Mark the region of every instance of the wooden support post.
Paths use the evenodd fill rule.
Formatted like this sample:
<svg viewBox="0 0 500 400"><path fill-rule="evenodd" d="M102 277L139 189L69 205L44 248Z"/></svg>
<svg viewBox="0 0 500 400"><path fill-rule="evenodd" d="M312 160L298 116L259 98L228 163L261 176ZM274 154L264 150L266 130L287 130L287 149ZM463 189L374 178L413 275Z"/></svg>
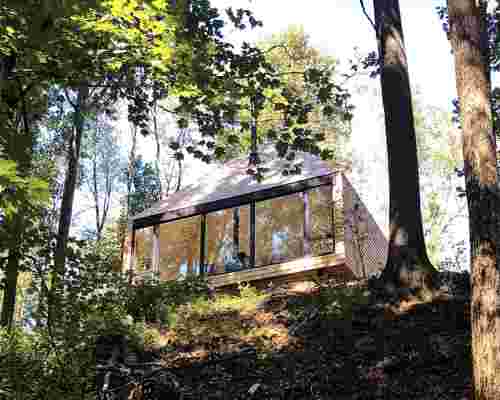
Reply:
<svg viewBox="0 0 500 400"><path fill-rule="evenodd" d="M336 253L337 238L336 235L336 223L335 219L336 215L335 210L337 203L338 197L344 195L339 191L342 187L341 183L342 175L336 172L332 177L332 182L331 199L332 197L331 206L331 220L332 232L333 244L332 242L333 248L333 252ZM343 206L343 201L338 202Z"/></svg>
<svg viewBox="0 0 500 400"><path fill-rule="evenodd" d="M136 254L136 231L132 226L130 237L131 237L130 241L129 252L128 250L129 256L128 263L129 283L130 285L133 281L134 271L136 262L135 258Z"/></svg>
<svg viewBox="0 0 500 400"><path fill-rule="evenodd" d="M202 214L201 216L200 231L200 275L204 275L206 271L205 259L206 235L206 214Z"/></svg>
<svg viewBox="0 0 500 400"><path fill-rule="evenodd" d="M155 276L159 276L160 270L160 245L159 232L160 228L159 225L154 225L153 227L152 260L152 269L153 273Z"/></svg>
<svg viewBox="0 0 500 400"><path fill-rule="evenodd" d="M238 259L239 247L239 238L240 222L240 218L239 207L234 207L233 210L233 255L235 259Z"/></svg>
<svg viewBox="0 0 500 400"><path fill-rule="evenodd" d="M303 218L304 228L303 243L304 253L304 257L311 257L312 253L312 246L311 239L312 235L311 229L312 231L311 224L311 211L310 206L309 191L303 191L302 195L304 206L304 214Z"/></svg>
<svg viewBox="0 0 500 400"><path fill-rule="evenodd" d="M250 205L250 268L255 268L256 264L256 205L253 201Z"/></svg>

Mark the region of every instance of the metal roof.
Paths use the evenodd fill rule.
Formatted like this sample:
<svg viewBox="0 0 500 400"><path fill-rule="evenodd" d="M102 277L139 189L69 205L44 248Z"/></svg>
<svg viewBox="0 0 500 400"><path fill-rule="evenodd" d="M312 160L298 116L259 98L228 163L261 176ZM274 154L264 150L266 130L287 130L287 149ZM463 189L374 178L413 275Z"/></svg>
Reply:
<svg viewBox="0 0 500 400"><path fill-rule="evenodd" d="M131 218L132 223L135 228L151 225L155 223L166 222L184 217L236 206L249 202L249 198L253 200L260 200L289 192L300 191L308 187L308 181L314 180L312 187L325 184L334 171L328 163L313 155L306 153L298 153L295 161L302 162L302 170L300 174L284 176L282 172L286 162L278 157L274 150L258 151L262 162L262 166L269 169L263 182L258 182L251 176L247 174L248 164L248 158L242 158L233 160L221 165L207 166L207 170L197 181L156 204ZM252 196L260 192L261 196ZM284 190L274 190L282 187Z"/></svg>

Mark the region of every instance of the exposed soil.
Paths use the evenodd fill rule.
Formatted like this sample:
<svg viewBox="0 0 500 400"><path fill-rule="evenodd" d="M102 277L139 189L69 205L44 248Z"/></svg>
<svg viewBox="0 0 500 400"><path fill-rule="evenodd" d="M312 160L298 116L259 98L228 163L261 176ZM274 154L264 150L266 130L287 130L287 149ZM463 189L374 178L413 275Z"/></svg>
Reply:
<svg viewBox="0 0 500 400"><path fill-rule="evenodd" d="M191 343L161 353L165 364L177 377L181 387L180 398L187 399L386 399L471 399L470 386L471 369L470 348L469 304L466 297L456 298L444 297L431 303L419 304L406 303L395 309L388 306L367 305L355 307L350 319L324 319L313 308L306 306L304 322L294 321L290 311L299 304L309 304L314 293L298 295L289 293L274 296L254 313L240 315L236 313L216 316L219 323L229 320L238 325L253 324L256 329L265 329L265 341L250 335L242 338L229 334L193 336Z"/></svg>

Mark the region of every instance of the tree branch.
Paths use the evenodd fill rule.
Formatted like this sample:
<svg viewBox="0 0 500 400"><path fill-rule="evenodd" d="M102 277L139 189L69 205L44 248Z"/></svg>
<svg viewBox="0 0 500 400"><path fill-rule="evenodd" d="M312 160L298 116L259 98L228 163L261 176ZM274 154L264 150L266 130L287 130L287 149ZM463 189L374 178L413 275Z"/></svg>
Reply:
<svg viewBox="0 0 500 400"><path fill-rule="evenodd" d="M363 0L360 0L360 3L363 13L368 20L375 31L376 31L376 26L374 22L369 15L366 10L365 5Z"/></svg>

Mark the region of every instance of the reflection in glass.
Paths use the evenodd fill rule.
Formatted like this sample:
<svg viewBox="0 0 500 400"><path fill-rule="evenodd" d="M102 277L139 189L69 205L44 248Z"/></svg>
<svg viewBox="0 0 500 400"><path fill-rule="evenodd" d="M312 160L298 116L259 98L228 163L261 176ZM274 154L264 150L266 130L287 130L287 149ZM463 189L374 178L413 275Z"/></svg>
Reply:
<svg viewBox="0 0 500 400"><path fill-rule="evenodd" d="M206 228L206 246L205 250L207 269L207 274L215 274L227 272L236 272L248 268L249 264L250 244L249 233L250 209L249 205L235 208L222 210L207 214L206 219L207 223Z"/></svg>
<svg viewBox="0 0 500 400"><path fill-rule="evenodd" d="M144 272L150 270L152 267L153 241L153 227L146 227L146 228L135 230L135 267L137 272Z"/></svg>
<svg viewBox="0 0 500 400"><path fill-rule="evenodd" d="M189 274L199 274L200 270L200 266L201 216L195 216L159 225L159 237L160 245L159 264L160 278L163 280L171 280L184 277Z"/></svg>
<svg viewBox="0 0 500 400"><path fill-rule="evenodd" d="M309 191L309 198L311 222L311 233L312 255L317 256L334 252L333 218L332 186L323 186Z"/></svg>
<svg viewBox="0 0 500 400"><path fill-rule="evenodd" d="M336 200L336 211L333 212L332 185L314 188L305 193L300 192L255 203L255 267L285 262L304 257L305 253L317 256L335 252L335 238L341 238L343 228L341 206ZM222 210L206 214L204 253L205 271L209 274L216 274L241 271L251 267L250 214L250 204L238 207ZM159 270L162 281L176 279L201 272L200 260L201 240L202 235L201 228L202 216L198 215L158 225L159 243ZM153 227L136 230L136 268L140 273L152 269L153 253ZM309 210L308 215L304 214L305 208ZM310 228L305 233L305 224Z"/></svg>
<svg viewBox="0 0 500 400"><path fill-rule="evenodd" d="M304 251L304 205L301 193L280 197L256 203L256 266L260 266L288 261L292 259L303 257Z"/></svg>

